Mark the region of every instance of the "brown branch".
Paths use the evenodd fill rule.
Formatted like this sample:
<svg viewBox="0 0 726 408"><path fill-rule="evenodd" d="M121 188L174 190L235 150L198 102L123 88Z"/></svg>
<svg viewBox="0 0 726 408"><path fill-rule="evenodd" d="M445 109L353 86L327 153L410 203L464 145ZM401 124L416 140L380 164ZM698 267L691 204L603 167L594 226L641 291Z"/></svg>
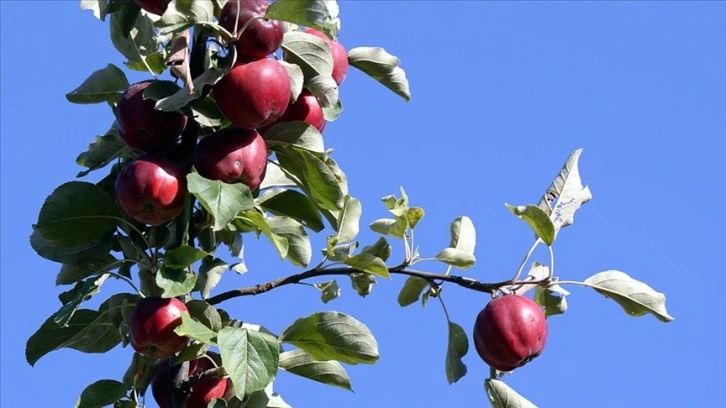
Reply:
<svg viewBox="0 0 726 408"><path fill-rule="evenodd" d="M350 275L356 273L365 273L365 271L350 267L335 267L337 268L313 269L275 280L248 287L241 288L225 292L207 299L208 303L214 305L230 299L238 297L262 294L279 287L291 284L297 284L304 280L317 277L328 276ZM437 281L440 282L450 282L471 290L489 293L493 292L504 286L514 284L511 280L493 283L488 283L462 276L437 274L410 269L403 266L396 266L388 269L390 274L413 276L424 279L433 284L438 285Z"/></svg>

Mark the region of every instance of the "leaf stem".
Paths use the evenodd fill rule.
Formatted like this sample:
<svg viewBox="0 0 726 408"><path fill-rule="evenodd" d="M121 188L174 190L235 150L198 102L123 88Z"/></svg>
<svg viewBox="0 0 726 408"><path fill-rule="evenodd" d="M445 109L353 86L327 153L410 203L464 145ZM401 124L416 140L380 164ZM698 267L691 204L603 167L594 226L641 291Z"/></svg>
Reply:
<svg viewBox="0 0 726 408"><path fill-rule="evenodd" d="M143 293L141 292L133 282L133 281L124 276L114 272L106 272L108 273L113 277L117 279L122 280L129 284L135 291L138 294L143 297L144 297Z"/></svg>
<svg viewBox="0 0 726 408"><path fill-rule="evenodd" d="M553 249L551 245L547 246L550 258L550 261L548 278L549 280L554 274L554 270L555 260L554 253Z"/></svg>
<svg viewBox="0 0 726 408"><path fill-rule="evenodd" d="M451 322L450 316L449 315L448 310L443 300L441 295L439 294L437 297L441 305L444 312L446 318L448 322Z"/></svg>
<svg viewBox="0 0 726 408"><path fill-rule="evenodd" d="M534 251L537 247L541 241L541 239L537 238L531 247L522 261L515 275L511 280L513 282L518 280L522 273L525 266L527 262L530 258Z"/></svg>

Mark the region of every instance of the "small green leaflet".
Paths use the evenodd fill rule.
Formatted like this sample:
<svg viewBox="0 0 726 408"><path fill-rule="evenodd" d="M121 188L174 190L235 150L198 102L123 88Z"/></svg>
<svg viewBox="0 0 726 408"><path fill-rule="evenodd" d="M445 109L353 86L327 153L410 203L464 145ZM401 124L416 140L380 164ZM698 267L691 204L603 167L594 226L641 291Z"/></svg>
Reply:
<svg viewBox="0 0 726 408"><path fill-rule="evenodd" d="M297 349L280 354L280 368L297 375L322 383L342 388L347 390L352 391L350 380L343 366L338 361L320 361L316 360L305 351Z"/></svg>
<svg viewBox="0 0 726 408"><path fill-rule="evenodd" d="M414 276L409 276L405 282L398 296L398 302L400 306L405 307L417 302L422 292L429 287L429 282L422 278Z"/></svg>
<svg viewBox="0 0 726 408"><path fill-rule="evenodd" d="M462 359L468 352L469 346L467 334L462 327L455 323L448 321L448 344L446 356L445 370L448 382L452 384L456 382L467 373L467 368Z"/></svg>
<svg viewBox="0 0 726 408"><path fill-rule="evenodd" d="M119 100L121 92L129 87L129 83L124 72L113 64L108 64L107 66L94 72L78 87L72 91L66 94L66 98L70 103L85 104L99 103L102 102L115 103Z"/></svg>
<svg viewBox="0 0 726 408"><path fill-rule="evenodd" d="M541 208L535 205L519 206L513 206L505 203L506 208L516 216L526 222L532 229L535 233L537 237L541 239L546 245L551 246L555 238L555 227L552 221L546 212Z"/></svg>
<svg viewBox="0 0 726 408"><path fill-rule="evenodd" d="M495 408L537 408L534 404L522 396L517 393L503 381L489 378L485 381L484 385L491 404Z"/></svg>
<svg viewBox="0 0 726 408"><path fill-rule="evenodd" d="M382 84L409 102L411 97L408 81L404 70L399 66L400 60L396 57L388 53L385 49L378 47L357 47L348 51L348 60L350 65L356 67Z"/></svg>

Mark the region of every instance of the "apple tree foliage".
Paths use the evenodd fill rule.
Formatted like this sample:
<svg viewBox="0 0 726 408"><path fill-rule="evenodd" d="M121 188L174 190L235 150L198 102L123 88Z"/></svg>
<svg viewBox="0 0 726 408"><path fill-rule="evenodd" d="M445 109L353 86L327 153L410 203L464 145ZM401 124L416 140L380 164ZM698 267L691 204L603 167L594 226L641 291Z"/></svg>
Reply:
<svg viewBox="0 0 726 408"><path fill-rule="evenodd" d="M424 257L414 242L414 230L424 216L424 209L413 205L402 188L398 196L388 195L381 200L391 216L371 221L369 227L381 238L362 246L356 239L360 229L361 203L350 192L344 171L328 151L321 132L302 121L282 122L263 133L270 155L265 178L254 192L242 183L225 183L201 177L187 160L199 138L231 125L218 108L210 90L235 64L234 34L217 23L225 0L174 0L160 16L142 10L136 2L125 0L81 0L81 7L108 24L113 45L126 58L125 69L145 72L159 79L144 91L144 98L154 100L156 110L183 113L189 119L180 141L168 154L186 166L187 193L183 214L159 226L148 226L126 215L116 202L113 185L122 166L142 154L121 141L115 121L77 157L78 179L61 185L45 199L29 241L39 256L61 264L55 282L68 288L58 296L62 304L27 341L26 358L31 365L52 351L67 347L86 353L103 353L129 344L128 314L142 296L176 297L186 303L189 311L175 331L191 340L173 359L182 365L213 348L221 354L221 365L200 375L180 379L189 387L202 377L229 377L233 386L225 399L213 399L209 407L288 407L271 385L280 370L348 390L352 387L344 365L375 363L379 357L376 339L364 323L344 313L323 311L297 319L278 334L254 323L239 321L218 306L239 296L261 294L291 283L313 282L325 304L338 297L340 281L348 279L359 296L366 296L378 281L404 276L397 302L403 307L436 299L443 307L442 287L456 286L497 296L533 292L533 297L548 318L567 311L567 284L588 287L618 303L631 316L653 315L664 323L672 320L665 307L665 296L617 269L600 272L581 282L559 280L555 274L553 245L562 229L574 222L575 212L592 198L589 188L582 184L578 168L581 149L571 154L538 203L505 207L533 229L534 241L513 277L496 283L450 273L454 269L465 270L475 265L475 226L466 215L451 222L449 246ZM321 0L275 0L267 9L265 18L284 21L286 33L277 56L288 73L293 101L306 88L315 95L328 122L339 119L343 110L332 74L334 60L324 41L301 30L305 27L315 28L334 40L340 25L337 2ZM129 350L129 368L122 378L97 380L82 391L75 407L141 407L158 362ZM230 272L245 273L243 237L250 234L267 239L281 257L301 269L300 273L229 292L215 293L215 286ZM347 51L348 63L406 100L410 98L408 82L398 59L380 47L356 47ZM106 103L113 111L129 83L123 69L108 63L66 95L69 102L80 104ZM469 352L469 333L447 315L450 336L444 362L446 380L452 384L467 373L461 358ZM493 369L483 386L494 407L516 407L533 405L501 381L501 373ZM109 295L96 310L82 307L110 278L128 282L131 291ZM440 262L449 266L446 275L410 269L428 262ZM543 245L549 250L548 264L528 263L536 247ZM313 234L327 234L327 245L315 252L309 237ZM390 259L393 244L403 246L403 259ZM97 183L82 181L90 172L105 172ZM184 397L171 400L183 406Z"/></svg>

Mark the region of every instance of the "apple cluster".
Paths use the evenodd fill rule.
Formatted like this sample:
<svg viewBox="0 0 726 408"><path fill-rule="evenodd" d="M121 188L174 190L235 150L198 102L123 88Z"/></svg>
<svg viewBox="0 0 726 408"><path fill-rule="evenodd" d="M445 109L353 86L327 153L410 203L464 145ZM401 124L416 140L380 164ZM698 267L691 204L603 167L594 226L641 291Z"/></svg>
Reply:
<svg viewBox="0 0 726 408"><path fill-rule="evenodd" d="M306 88L292 101L290 80L283 64L269 56L279 50L283 41L284 29L282 22L263 18L269 4L268 0L233 0L226 3L220 14L219 24L230 32L237 33L234 44L238 57L236 65L213 86L212 94L220 110L233 126L222 129L201 139L193 154L193 166L202 177L227 183L244 183L253 191L259 187L265 175L268 152L263 135L276 123L291 121L304 121L322 133L326 123L323 111L316 97ZM144 90L155 82L148 80L133 84L124 92L116 108L117 131L121 139L130 147L146 153L125 165L118 176L115 187L116 198L121 208L133 219L149 225L161 225L182 214L186 193L186 171L164 153L176 145L189 120L181 112L165 112L155 109L155 100L143 98ZM332 40L319 31L307 27L305 32L323 39L330 48L334 64L332 77L339 86L344 80L348 72L347 50L336 40ZM169 0L136 0L140 7L151 13L162 15L168 7Z"/></svg>
<svg viewBox="0 0 726 408"><path fill-rule="evenodd" d="M155 109L156 101L144 97L144 91L156 81L148 80L134 83L125 90L116 107L116 132L127 146L140 152L138 157L126 163L118 174L114 188L117 202L125 213L138 222L154 226L166 224L182 214L188 192L186 178L192 166L203 177L225 183L243 183L252 191L258 189L266 173L268 149L263 135L277 123L302 120L322 133L327 122L316 96L305 88L294 101L291 97L291 84L286 70L278 60L269 56L280 50L285 29L281 21L263 19L269 4L267 0L230 0L222 9L218 24L236 35L236 41L229 45L236 48L237 62L213 87L211 93L219 109L232 124L200 138L186 160L173 153L185 142L180 142L192 120L179 111L167 112ZM168 406L171 385L170 366L174 355L187 347L189 339L176 333L174 329L182 324L182 315L189 313L186 305L177 298L145 297L136 304L128 318L130 345L140 354L159 361L151 386L155 400L163 408ZM228 379L213 376L194 383L187 400L188 408L205 407L214 398L223 398L231 386ZM345 79L348 68L346 50L339 42L328 39L323 33L307 28L306 32L323 39L330 48L334 61L333 78L338 85ZM193 376L215 367L214 360L219 364L219 356L209 351L205 356L190 361L189 376ZM167 10L170 0L136 0L137 4L148 12L160 15Z"/></svg>

